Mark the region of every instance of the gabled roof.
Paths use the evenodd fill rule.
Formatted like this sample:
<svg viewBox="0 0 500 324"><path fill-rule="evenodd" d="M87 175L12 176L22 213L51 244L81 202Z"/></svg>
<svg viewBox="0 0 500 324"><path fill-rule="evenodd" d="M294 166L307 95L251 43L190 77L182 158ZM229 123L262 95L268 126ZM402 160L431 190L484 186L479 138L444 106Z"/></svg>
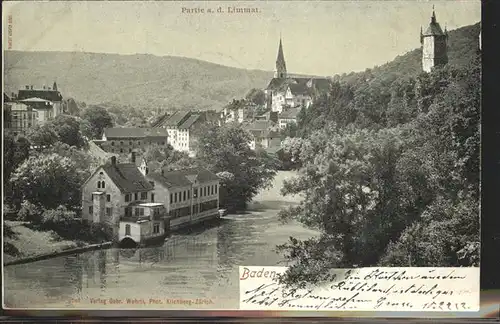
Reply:
<svg viewBox="0 0 500 324"><path fill-rule="evenodd" d="M17 99L19 100L23 100L29 98L34 98L34 97L56 102L62 101L62 96L60 92L56 90L38 89L34 90L28 89L23 89L18 91L18 95Z"/></svg>
<svg viewBox="0 0 500 324"><path fill-rule="evenodd" d="M287 109L280 114L278 118L281 119L296 119L300 111L300 108L290 108L288 109Z"/></svg>
<svg viewBox="0 0 500 324"><path fill-rule="evenodd" d="M298 83L300 84L290 84L289 87L290 90L293 95L310 95L310 88L308 88L306 84L302 83Z"/></svg>
<svg viewBox="0 0 500 324"><path fill-rule="evenodd" d="M189 111L177 111L168 118L166 119L160 124L157 126L173 126L178 127L190 116L191 112Z"/></svg>
<svg viewBox="0 0 500 324"><path fill-rule="evenodd" d="M266 130L273 126L274 126L274 122L270 120L256 120L251 123L244 126L245 129L250 130Z"/></svg>
<svg viewBox="0 0 500 324"><path fill-rule="evenodd" d="M134 163L118 163L114 165L112 163L108 163L102 166L104 171L111 179L115 185L119 188L122 193L127 193L153 190L153 187L142 174Z"/></svg>
<svg viewBox="0 0 500 324"><path fill-rule="evenodd" d="M269 83L266 89L267 90L277 90L281 89L284 84L285 84L287 79L279 78L273 78Z"/></svg>
<svg viewBox="0 0 500 324"><path fill-rule="evenodd" d="M135 138L156 137L167 137L169 133L165 130L160 128L122 128L116 127L118 128L108 128L104 130L104 135L108 138Z"/></svg>
<svg viewBox="0 0 500 324"><path fill-rule="evenodd" d="M194 114L190 116L178 127L181 129L189 129L194 123L200 119L200 115L198 114Z"/></svg>
<svg viewBox="0 0 500 324"><path fill-rule="evenodd" d="M45 103L43 102L51 103L51 101L49 100L44 99L36 97L32 97L32 98L23 99L18 101L29 103Z"/></svg>
<svg viewBox="0 0 500 324"><path fill-rule="evenodd" d="M151 179L159 183L168 188L177 187L182 187L191 186L192 182L187 177L195 177L199 183L205 183L211 181L216 181L220 179L213 173L203 168L190 168L188 169L178 170L161 173L162 172L157 172L147 175L147 178Z"/></svg>

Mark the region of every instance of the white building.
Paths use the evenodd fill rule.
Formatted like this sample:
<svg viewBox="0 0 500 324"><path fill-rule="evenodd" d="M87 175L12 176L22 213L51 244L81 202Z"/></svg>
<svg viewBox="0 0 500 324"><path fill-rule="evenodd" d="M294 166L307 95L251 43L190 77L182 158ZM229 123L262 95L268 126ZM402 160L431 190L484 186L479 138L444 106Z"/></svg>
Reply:
<svg viewBox="0 0 500 324"><path fill-rule="evenodd" d="M204 119L199 113L194 113L189 111L185 112L181 112L179 111L161 121L156 127L160 127L166 129L168 133L168 140L169 142L175 150L186 152L191 155L193 155L196 148L197 136L196 132L203 123Z"/></svg>
<svg viewBox="0 0 500 324"><path fill-rule="evenodd" d="M214 174L203 168L192 168L184 170L170 171L160 170L159 172L149 173L146 172L146 178L154 184L155 197L164 204L170 220L170 228L174 230L217 217L219 208L219 178ZM144 173L147 168L146 164L140 168Z"/></svg>

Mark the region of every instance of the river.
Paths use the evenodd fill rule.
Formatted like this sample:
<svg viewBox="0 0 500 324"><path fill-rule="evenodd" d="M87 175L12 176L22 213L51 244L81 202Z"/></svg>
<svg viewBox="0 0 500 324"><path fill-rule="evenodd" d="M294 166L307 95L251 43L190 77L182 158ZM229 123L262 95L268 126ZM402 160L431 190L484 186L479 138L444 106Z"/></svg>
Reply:
<svg viewBox="0 0 500 324"><path fill-rule="evenodd" d="M246 214L226 216L221 222L189 232L173 234L162 245L134 250L114 248L58 257L31 263L4 267L4 305L9 308L43 308L142 309L146 308L165 309L237 309L239 304L238 267L247 265L266 266L286 265L283 256L276 252L276 245L285 243L290 236L303 240L313 236L317 233L296 223L281 224L277 217L278 210L297 201L297 197L283 197L278 193L283 180L294 175L290 172L279 172L271 189L262 191L256 196L250 209ZM150 301L155 299L163 300L161 305ZM135 304L143 301L147 304ZM172 300L165 304L165 299Z"/></svg>

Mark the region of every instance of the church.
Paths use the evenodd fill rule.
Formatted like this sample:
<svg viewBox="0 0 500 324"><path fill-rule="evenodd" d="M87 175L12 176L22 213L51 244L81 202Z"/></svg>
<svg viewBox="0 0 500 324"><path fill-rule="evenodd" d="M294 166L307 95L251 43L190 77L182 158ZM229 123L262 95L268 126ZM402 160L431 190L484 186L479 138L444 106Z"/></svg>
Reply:
<svg viewBox="0 0 500 324"><path fill-rule="evenodd" d="M312 103L315 97L324 92L328 91L330 87L330 81L326 78L304 77L293 77L288 74L285 61L281 37L280 39L276 63L276 67L274 77L269 83L267 87L264 91L266 95L267 103L267 108L274 112L280 114L285 110L289 108L299 108L303 107L308 108Z"/></svg>

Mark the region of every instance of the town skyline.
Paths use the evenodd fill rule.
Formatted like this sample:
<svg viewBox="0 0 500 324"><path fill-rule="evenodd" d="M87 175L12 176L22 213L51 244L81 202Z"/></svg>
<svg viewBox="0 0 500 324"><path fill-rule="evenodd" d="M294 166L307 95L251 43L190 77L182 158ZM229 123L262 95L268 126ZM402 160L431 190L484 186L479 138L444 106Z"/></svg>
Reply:
<svg viewBox="0 0 500 324"><path fill-rule="evenodd" d="M279 40L281 36L288 69L291 74L332 75L360 71L392 60L397 56L419 47L419 31L428 25L434 5L438 23L450 30L480 22L480 1L459 1L415 1L395 2L391 7L384 1L363 1L295 2L293 7L287 9L282 2L155 2L130 2L125 6L111 2L77 2L31 3L10 2L4 5L4 15L12 15L12 50L33 51L85 52L126 55L147 54L158 56L175 56L192 58L226 66L255 70L270 71L274 69ZM182 13L182 7L212 9L229 6L240 8L258 8L259 13L233 14ZM40 21L38 28L29 28L31 21Z"/></svg>

